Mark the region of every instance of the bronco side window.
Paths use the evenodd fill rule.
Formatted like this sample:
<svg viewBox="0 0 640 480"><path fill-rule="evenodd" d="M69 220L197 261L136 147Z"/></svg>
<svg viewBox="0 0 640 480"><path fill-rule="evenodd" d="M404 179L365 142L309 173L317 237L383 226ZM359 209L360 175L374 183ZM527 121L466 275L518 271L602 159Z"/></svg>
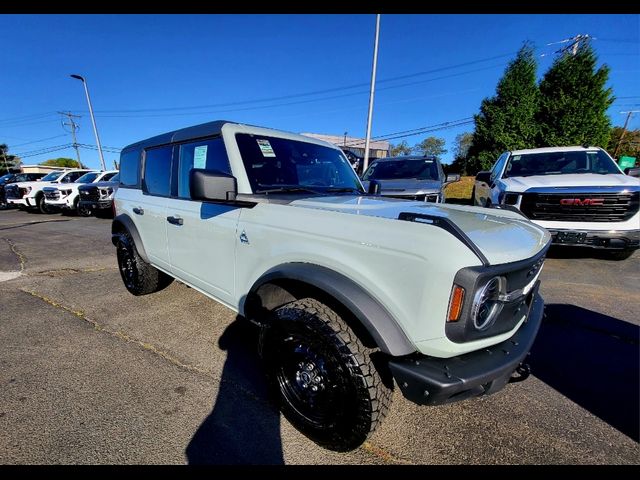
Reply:
<svg viewBox="0 0 640 480"><path fill-rule="evenodd" d="M225 147L222 138L212 138L180 145L179 150L178 183L178 198L190 199L189 180L189 172L194 168L213 170L231 174L231 171Z"/></svg>
<svg viewBox="0 0 640 480"><path fill-rule="evenodd" d="M171 163L173 146L166 146L150 149L145 151L143 183L143 190L147 193L160 196L169 196L171 191L170 177L171 173Z"/></svg>

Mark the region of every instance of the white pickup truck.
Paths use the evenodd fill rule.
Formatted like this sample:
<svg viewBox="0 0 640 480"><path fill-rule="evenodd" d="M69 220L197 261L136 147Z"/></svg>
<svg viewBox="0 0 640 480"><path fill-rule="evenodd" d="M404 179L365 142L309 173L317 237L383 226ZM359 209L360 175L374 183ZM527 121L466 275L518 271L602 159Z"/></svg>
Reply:
<svg viewBox="0 0 640 480"><path fill-rule="evenodd" d="M21 208L32 209L36 209L41 213L50 213L51 209L47 204L45 200L44 187L55 187L72 183L90 170L83 169L65 169L67 170L53 171L48 174L39 181L21 182L10 184L5 188L7 203Z"/></svg>
<svg viewBox="0 0 640 480"><path fill-rule="evenodd" d="M640 245L640 179L626 175L603 149L595 147L572 146L544 148L506 152L499 157L491 171L479 172L476 177L473 193L473 200L475 205L517 209L532 221L550 231L554 244L605 249L612 258L627 259Z"/></svg>
<svg viewBox="0 0 640 480"><path fill-rule="evenodd" d="M85 208L79 208L79 202L80 198L79 191L79 187L86 184L95 183L108 180L117 174L119 171L90 171L79 177L75 182L45 187L44 186L43 190L47 207L52 208L58 208L66 210L76 211L82 216L89 216L92 210Z"/></svg>
<svg viewBox="0 0 640 480"><path fill-rule="evenodd" d="M112 237L124 286L133 295L149 294L165 288L175 278L232 309L261 328L261 348L268 377L285 416L306 435L327 448L344 451L358 447L378 425L388 410L394 383L410 401L423 405L435 405L497 392L511 380L527 378L528 370L523 362L537 334L544 306L538 291L538 280L551 235L517 213L503 210L395 199L367 193L341 149L323 141L286 132L222 121L172 131L125 147L120 158L120 184L116 193Z"/></svg>

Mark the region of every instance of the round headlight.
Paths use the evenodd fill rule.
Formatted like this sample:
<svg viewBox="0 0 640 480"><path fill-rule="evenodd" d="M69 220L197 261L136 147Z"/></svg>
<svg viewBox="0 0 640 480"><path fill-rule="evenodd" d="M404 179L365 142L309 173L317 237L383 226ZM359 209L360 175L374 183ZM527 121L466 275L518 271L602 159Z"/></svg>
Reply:
<svg viewBox="0 0 640 480"><path fill-rule="evenodd" d="M501 277L494 277L481 288L476 294L472 309L472 317L475 328L479 330L484 330L490 327L495 321L502 309L503 303L499 301L499 297L504 288L504 279Z"/></svg>

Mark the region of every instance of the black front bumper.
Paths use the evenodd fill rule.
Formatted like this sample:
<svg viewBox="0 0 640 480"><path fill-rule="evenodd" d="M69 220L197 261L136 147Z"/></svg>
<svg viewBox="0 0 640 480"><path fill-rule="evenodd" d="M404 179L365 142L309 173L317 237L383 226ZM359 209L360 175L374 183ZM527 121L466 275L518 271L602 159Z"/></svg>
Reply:
<svg viewBox="0 0 640 480"><path fill-rule="evenodd" d="M548 229L552 237L552 243L555 245L561 245L585 247L600 249L638 249L640 246L640 230L602 231L576 230L556 230Z"/></svg>
<svg viewBox="0 0 640 480"><path fill-rule="evenodd" d="M79 206L85 208L89 208L94 210L111 208L112 204L112 200L94 201L96 200L79 200Z"/></svg>
<svg viewBox="0 0 640 480"><path fill-rule="evenodd" d="M422 405L435 405L463 400L475 396L494 393L505 386L528 354L535 339L542 320L544 305L542 297L537 293L538 283L535 288L527 319L513 336L505 341L487 348L456 357L446 359L423 356L414 356L391 360L389 364L392 373L404 396L413 402Z"/></svg>

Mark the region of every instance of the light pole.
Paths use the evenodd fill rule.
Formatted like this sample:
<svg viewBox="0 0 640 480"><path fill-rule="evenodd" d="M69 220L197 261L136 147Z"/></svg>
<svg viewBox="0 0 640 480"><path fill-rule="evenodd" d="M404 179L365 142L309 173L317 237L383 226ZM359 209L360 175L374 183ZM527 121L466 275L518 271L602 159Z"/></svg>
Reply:
<svg viewBox="0 0 640 480"><path fill-rule="evenodd" d="M371 130L375 87L377 63L378 49L380 22L380 14L376 14L376 24L374 46L373 62L372 69L370 93L367 123L364 158L363 165L363 172L367 170L370 144Z"/></svg>
<svg viewBox="0 0 640 480"><path fill-rule="evenodd" d="M106 167L104 159L101 145L96 124L93 112L92 106L88 89L86 81L82 76L75 74L70 74L71 77L82 81L84 87L89 109L91 119L96 139L100 160L102 170L106 172Z"/></svg>

